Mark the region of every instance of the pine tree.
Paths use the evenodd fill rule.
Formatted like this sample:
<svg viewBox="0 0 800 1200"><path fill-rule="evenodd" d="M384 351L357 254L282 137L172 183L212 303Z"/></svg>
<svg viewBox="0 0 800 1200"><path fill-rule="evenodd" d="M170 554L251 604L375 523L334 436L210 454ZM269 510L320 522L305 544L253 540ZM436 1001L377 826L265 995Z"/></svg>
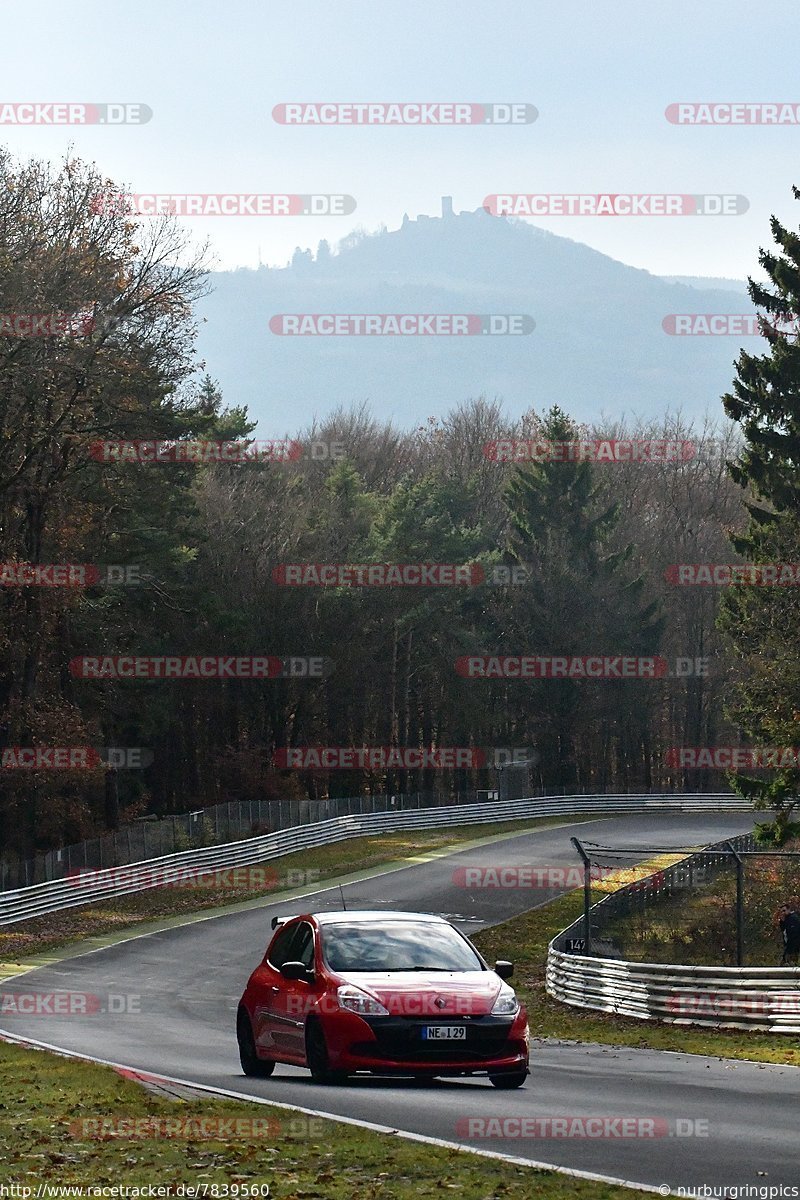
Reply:
<svg viewBox="0 0 800 1200"><path fill-rule="evenodd" d="M759 250L759 262L772 284L772 289L748 279L750 298L768 314L761 321L762 332L769 342L768 353L758 356L742 351L736 365L737 375L732 392L723 396L723 405L728 416L741 424L747 445L739 463L731 465L732 477L744 487L751 487L759 498L766 500L778 511L789 510L800 516L800 342L797 336L800 325L800 236L788 230L773 216L770 223L773 239L782 252L778 254L763 249ZM764 511L754 507L750 509L756 519L763 519ZM800 201L800 189L794 187L792 193Z"/></svg>
<svg viewBox="0 0 800 1200"><path fill-rule="evenodd" d="M603 503L590 461L544 461L521 466L511 478L505 497L510 519L509 553L513 561L527 564L531 579L526 587L512 590L506 639L514 638L526 650L546 656L628 655L655 656L666 623L656 603L644 598L645 582L629 568L633 546L613 549L611 536L619 520L619 505ZM588 782L594 772L610 770L609 764L581 762L577 730L586 730L589 707L607 745L615 741L622 772L638 773L649 768L646 728L649 699L642 696L643 681L601 683L599 692L589 680L545 680L526 691L525 706L541 713L543 773L567 787ZM537 437L552 443L572 443L580 439L580 429L556 406L543 420Z"/></svg>
<svg viewBox="0 0 800 1200"><path fill-rule="evenodd" d="M753 563L800 562L800 338L800 237L772 217L771 232L779 252L761 249L758 259L772 286L748 280L751 300L767 314L761 318L762 332L769 344L767 353L758 356L742 351L737 362L733 391L722 398L727 415L741 424L746 444L739 461L728 465L732 476L748 493L749 526L745 534L730 538L736 550ZM742 584L733 588L722 600L719 625L730 637L744 672L729 706L729 713L747 735L765 745L796 745L800 697L800 595L794 587L758 587ZM755 802L757 808L774 810L777 820L764 827L764 836L781 845L793 830L789 819L800 789L800 770L786 769L771 772L767 778L729 777L734 790ZM800 189L794 187L794 198L800 200Z"/></svg>

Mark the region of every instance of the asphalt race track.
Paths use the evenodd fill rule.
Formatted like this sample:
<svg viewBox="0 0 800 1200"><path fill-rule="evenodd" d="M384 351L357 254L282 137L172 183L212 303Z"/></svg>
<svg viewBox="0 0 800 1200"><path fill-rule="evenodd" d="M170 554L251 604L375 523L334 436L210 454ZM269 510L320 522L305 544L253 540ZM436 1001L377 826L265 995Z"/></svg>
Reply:
<svg viewBox="0 0 800 1200"><path fill-rule="evenodd" d="M3 1031L138 1069L520 1157L658 1187L799 1185L800 1181L800 1069L611 1047L534 1042L528 1084L516 1092L499 1092L483 1079L426 1082L362 1079L340 1088L314 1085L305 1071L280 1065L271 1079L246 1079L239 1069L234 1027L236 1005L248 975L260 959L270 935L270 917L276 913L341 907L339 889L325 888L301 903L265 906L141 937L31 972L3 984L3 992L81 991L101 997L101 1009L130 1007L138 1011L102 1011L87 1016L3 1016ZM467 890L451 883L455 867L499 865L576 865L577 858L568 838L573 834L610 845L681 846L715 841L753 828L747 814L661 814L604 819L537 831L344 886L348 907L430 911L447 916L468 933L553 898L555 890ZM669 1127L664 1136L583 1138L518 1137L515 1117L650 1117ZM506 1118L505 1137L466 1137L463 1121L467 1118ZM708 1136L686 1136L697 1124Z"/></svg>

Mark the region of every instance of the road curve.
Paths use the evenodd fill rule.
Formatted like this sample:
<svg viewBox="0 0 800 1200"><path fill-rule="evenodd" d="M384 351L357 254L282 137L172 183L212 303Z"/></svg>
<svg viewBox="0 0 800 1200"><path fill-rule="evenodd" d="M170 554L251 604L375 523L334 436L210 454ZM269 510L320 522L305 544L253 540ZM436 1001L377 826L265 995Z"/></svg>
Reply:
<svg viewBox="0 0 800 1200"><path fill-rule="evenodd" d="M321 890L302 902L275 903L143 936L30 972L3 985L4 993L84 992L101 998L100 1011L86 1016L27 1016L3 1014L1 1031L150 1072L424 1135L523 1158L653 1186L685 1187L796 1184L800 1181L800 1148L796 1133L800 1069L595 1045L533 1043L531 1076L523 1090L503 1093L478 1079L431 1082L359 1079L340 1089L314 1085L305 1071L280 1065L271 1079L246 1079L239 1070L234 1031L235 1008L246 979L262 954L270 934L269 919L274 913L342 907L338 887ZM575 865L570 836L577 833L599 842L629 846L682 846L718 840L752 828L748 815L652 813L545 828L344 886L347 906L438 912L470 932L555 897L557 890L468 891L451 883L454 868L475 865ZM622 1138L618 1124L603 1138L520 1137L519 1118L564 1117L653 1118L665 1136ZM478 1126L465 1127L464 1119L503 1119L484 1131L505 1136L475 1136Z"/></svg>

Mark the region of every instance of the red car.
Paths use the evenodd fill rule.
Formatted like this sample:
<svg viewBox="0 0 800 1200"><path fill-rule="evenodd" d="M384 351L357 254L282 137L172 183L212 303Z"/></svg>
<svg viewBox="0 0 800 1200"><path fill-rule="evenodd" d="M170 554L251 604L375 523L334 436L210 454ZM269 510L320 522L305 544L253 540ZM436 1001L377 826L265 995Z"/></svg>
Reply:
<svg viewBox="0 0 800 1200"><path fill-rule="evenodd" d="M529 1035L526 1012L507 983L514 966L502 960L491 969L466 937L441 917L405 912L339 911L272 919L276 931L261 963L251 975L237 1010L237 1033L242 1069L246 1075L270 1076L277 1062L307 1067L317 1083L336 1083L357 1072L425 1077L487 1074L494 1087L507 1089L522 1086L528 1073Z"/></svg>

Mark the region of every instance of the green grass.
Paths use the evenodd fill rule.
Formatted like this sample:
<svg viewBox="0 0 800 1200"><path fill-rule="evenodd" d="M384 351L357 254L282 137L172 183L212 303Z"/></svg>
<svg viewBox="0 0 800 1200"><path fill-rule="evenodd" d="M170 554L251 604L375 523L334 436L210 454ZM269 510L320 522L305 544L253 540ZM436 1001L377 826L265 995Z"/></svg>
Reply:
<svg viewBox="0 0 800 1200"><path fill-rule="evenodd" d="M800 1037L732 1030L711 1030L685 1025L662 1024L571 1007L553 999L545 992L545 966L548 942L559 932L579 917L583 910L583 896L580 890L560 898L545 906L473 935L472 940L490 962L500 958L511 958L515 964L514 986L528 1007L531 1031L534 1037L581 1041L623 1046L676 1051L730 1058L800 1065ZM531 1057L535 1063L535 1047Z"/></svg>
<svg viewBox="0 0 800 1200"><path fill-rule="evenodd" d="M163 887L107 900L18 923L0 930L0 963L20 963L29 958L61 949L91 937L101 937L133 929L164 918L172 918L266 898L273 893L263 887L235 889L228 886L212 887L197 888ZM319 871L317 878L323 881L384 865L399 864L414 856L483 838L512 833L522 834L531 830L564 823L565 815L527 821L511 821L434 829L412 830L347 840L318 848L299 851L260 865L283 878L290 870Z"/></svg>
<svg viewBox="0 0 800 1200"><path fill-rule="evenodd" d="M108 1068L0 1043L0 1180L34 1188L41 1182L62 1185L169 1185L173 1192L177 1184L269 1185L271 1200L353 1200L455 1196L471 1200L529 1200L533 1196L554 1200L623 1200L630 1190L427 1145L271 1107L217 1099L182 1101L151 1094ZM239 1124L237 1134L214 1142L206 1137L88 1137L74 1129L75 1121L111 1120L149 1119L152 1130L174 1129L176 1119L186 1122L202 1120L208 1133L210 1120L269 1121L268 1136L261 1136L264 1126L249 1129Z"/></svg>

